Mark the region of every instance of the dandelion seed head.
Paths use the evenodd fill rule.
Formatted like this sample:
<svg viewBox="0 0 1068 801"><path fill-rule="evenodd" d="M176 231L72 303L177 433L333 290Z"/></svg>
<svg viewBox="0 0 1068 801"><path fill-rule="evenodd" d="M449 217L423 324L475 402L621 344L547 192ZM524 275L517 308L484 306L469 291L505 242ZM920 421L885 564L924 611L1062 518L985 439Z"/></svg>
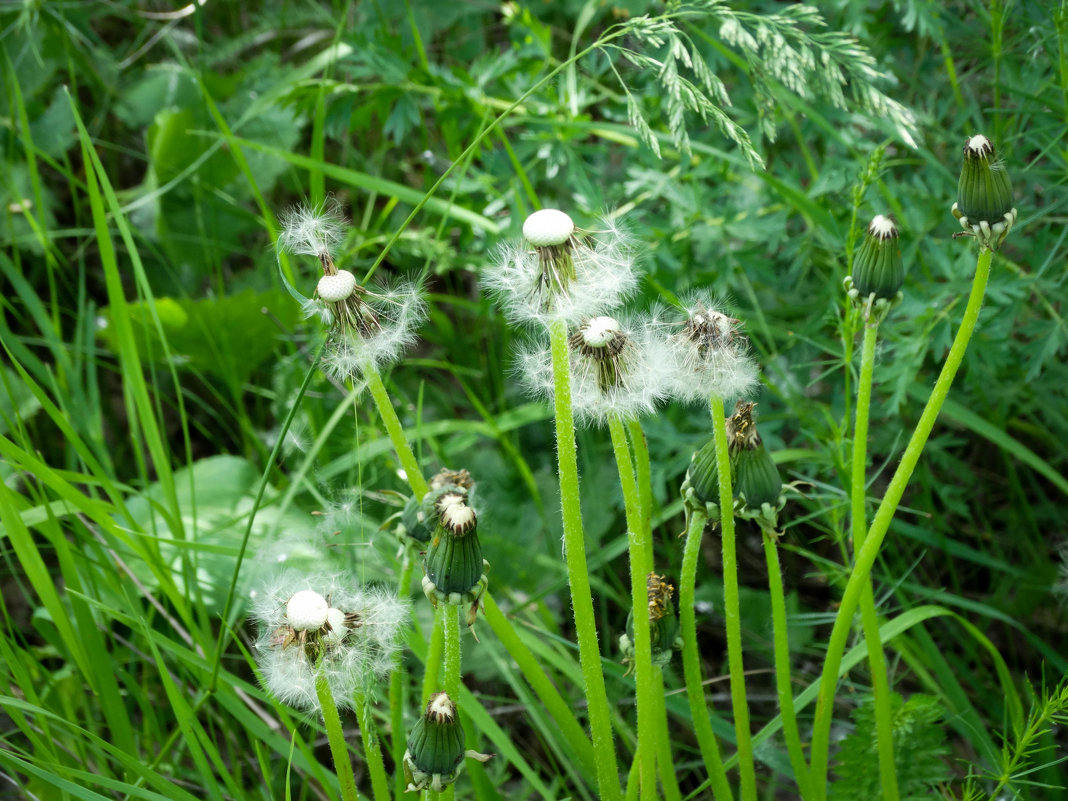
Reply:
<svg viewBox="0 0 1068 801"><path fill-rule="evenodd" d="M493 264L484 273L482 282L514 323L546 328L556 321L562 321L571 326L614 309L636 289L635 250L631 238L613 221L604 221L599 230L573 233L568 244L557 247L567 248L567 271L554 267L547 277L545 261L538 248L526 244L506 243L498 248Z"/></svg>
<svg viewBox="0 0 1068 801"><path fill-rule="evenodd" d="M680 319L678 314L657 313L658 327L669 330L670 360L672 366L671 395L684 403L706 403L713 395L726 399L745 398L754 390L758 382L758 368L751 357L748 339L740 331L740 322L719 310L717 301L709 293L698 293L687 299Z"/></svg>
<svg viewBox="0 0 1068 801"><path fill-rule="evenodd" d="M333 248L344 236L345 224L340 205L336 199L331 198L317 206L302 204L288 209L280 218L281 230L277 243L278 249L285 252L303 255L319 256L331 253Z"/></svg>

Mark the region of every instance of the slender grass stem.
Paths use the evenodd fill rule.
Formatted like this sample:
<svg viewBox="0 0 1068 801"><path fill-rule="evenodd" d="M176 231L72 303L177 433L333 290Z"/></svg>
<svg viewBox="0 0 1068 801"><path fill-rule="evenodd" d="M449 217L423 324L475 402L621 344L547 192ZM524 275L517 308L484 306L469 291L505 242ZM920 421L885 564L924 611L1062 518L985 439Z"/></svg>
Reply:
<svg viewBox="0 0 1068 801"><path fill-rule="evenodd" d="M373 364L368 363L363 366L363 374L376 405L381 419L406 475L406 479L418 501L428 492L428 484L423 476L417 460L404 434L403 428L379 373Z"/></svg>
<svg viewBox="0 0 1068 801"><path fill-rule="evenodd" d="M592 741L597 761L599 790L603 801L618 801L621 795L610 713L602 668L587 565L579 489L577 453L570 387L570 370L566 324L557 320L549 329L554 381L554 409L556 426L558 466L566 559L580 658L588 706Z"/></svg>
<svg viewBox="0 0 1068 801"><path fill-rule="evenodd" d="M623 494L628 533L632 610L631 618L634 636L634 667L636 694L640 798L644 801L656 799L656 763L657 751L656 738L659 725L655 716L656 704L647 595L647 576L654 570L650 550L646 546L645 528L641 513L641 503L629 451L624 423L617 416L609 418L609 426Z"/></svg>
<svg viewBox="0 0 1068 801"><path fill-rule="evenodd" d="M389 698L391 723L391 755L395 766L401 766L406 744L406 735L403 718L406 691L405 673L403 665L403 654L398 650L390 678ZM414 560L409 552L405 552L398 584L398 597L403 599L408 597L412 574L414 570ZM394 773L394 799L400 801L405 793L406 784L402 770L396 769Z"/></svg>
<svg viewBox="0 0 1068 801"><path fill-rule="evenodd" d="M342 801L358 801L359 796L356 788L355 777L345 740L341 720L326 677L320 674L316 680L316 690L322 711L328 742L340 787Z"/></svg>
<svg viewBox="0 0 1068 801"><path fill-rule="evenodd" d="M808 765L805 759L795 712L791 674L786 603L778 551L777 537L773 531L763 529L762 534L768 572L769 591L771 600L775 662L776 686L783 725L783 732L790 761L793 768L800 798L805 801L812 798L812 793Z"/></svg>
<svg viewBox="0 0 1068 801"><path fill-rule="evenodd" d="M865 582L860 602L861 616L873 688L877 749L883 801L898 801L899 793L895 768L891 698L884 653L879 634L879 624L870 575ZM866 490L866 449L878 327L877 322L865 325L860 376L858 381L851 482L851 512L854 553L863 546L867 528L865 508Z"/></svg>
<svg viewBox="0 0 1068 801"><path fill-rule="evenodd" d="M703 511L690 511L680 577L679 600L681 635L683 640L682 655L686 690L690 708L692 723L711 786L715 801L733 801L733 796L719 751L718 742L710 723L711 711L707 706L697 644L695 609L695 584L702 537L707 518Z"/></svg>
<svg viewBox="0 0 1068 801"><path fill-rule="evenodd" d="M958 331L927 403L873 519L863 544L858 550L831 633L821 678L813 733L811 774L817 801L826 799L830 730L838 675L853 616L892 519L948 394L965 353L980 312L992 261L992 252L984 248L980 252L968 302Z"/></svg>
<svg viewBox="0 0 1068 801"><path fill-rule="evenodd" d="M755 765L753 756L742 652L740 607L736 553L731 472L723 400L717 396L711 396L710 403L715 444L720 495L723 576L724 582L724 609L730 678L730 687L739 762L741 801L756 801Z"/></svg>

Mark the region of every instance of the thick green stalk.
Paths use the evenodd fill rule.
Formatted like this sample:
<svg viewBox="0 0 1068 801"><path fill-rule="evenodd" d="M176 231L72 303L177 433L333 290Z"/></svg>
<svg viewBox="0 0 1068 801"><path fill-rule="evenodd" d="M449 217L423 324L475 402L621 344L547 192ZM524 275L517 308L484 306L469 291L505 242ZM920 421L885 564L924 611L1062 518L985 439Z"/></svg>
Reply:
<svg viewBox="0 0 1068 801"><path fill-rule="evenodd" d="M860 602L861 617L872 680L876 731L876 741L883 801L898 801L899 795L895 766L893 736L893 717L885 657L879 634L879 625L871 578L865 580ZM851 515L854 553L863 546L867 528L865 510L866 488L866 448L878 326L877 322L865 325L860 376L858 381L851 482Z"/></svg>
<svg viewBox="0 0 1068 801"><path fill-rule="evenodd" d="M566 323L556 320L550 327L550 337L554 384L554 408L557 438L557 449L565 554L582 671L584 679L592 741L597 761L599 790L602 801L619 801L621 794L607 695L601 663L586 556L581 510L576 443L570 387L570 370Z"/></svg>
<svg viewBox="0 0 1068 801"><path fill-rule="evenodd" d="M658 666L653 666L654 702L656 706L654 717L657 724L656 743L658 750L658 766L664 801L681 801L681 793L678 782L672 749L673 738L670 732L666 712L662 668Z"/></svg>
<svg viewBox="0 0 1068 801"><path fill-rule="evenodd" d="M443 620L443 616L447 608L444 604L439 603L435 608L434 622L424 667L424 676L422 692L422 705L425 706L428 702L431 695L442 690L442 674L441 670L443 662L445 628Z"/></svg>
<svg viewBox="0 0 1068 801"><path fill-rule="evenodd" d="M653 544L651 532L652 522L652 484L650 456L646 439L639 420L634 419L627 424L629 438L634 456L635 469L639 495L641 502L641 514L647 533L651 558Z"/></svg>
<svg viewBox="0 0 1068 801"><path fill-rule="evenodd" d="M322 712L329 745L341 791L342 801L358 801L358 796L353 769L345 741L343 730L339 714L326 677L320 674L316 680L316 689Z"/></svg>
<svg viewBox="0 0 1068 801"><path fill-rule="evenodd" d="M875 515L862 547L858 549L829 640L820 686L813 733L811 774L817 801L826 799L830 731L838 673L854 614L890 524L947 396L965 353L980 312L992 260L992 252L984 248L980 252L971 291L961 324L933 390Z"/></svg>
<svg viewBox="0 0 1068 801"><path fill-rule="evenodd" d="M461 662L460 617L463 611L462 605L439 605L441 624L443 630L444 652L444 666L443 689L452 699L458 700L460 696L461 682ZM454 797L455 785L449 785L441 794L442 801L451 801Z"/></svg>
<svg viewBox="0 0 1068 801"><path fill-rule="evenodd" d="M737 743L742 801L756 801L755 765L753 756L742 652L741 625L730 463L723 402L722 398L711 396L710 403L719 480L722 547L722 563L724 583L724 609L732 706Z"/></svg>
<svg viewBox="0 0 1068 801"><path fill-rule="evenodd" d="M711 712L707 706L697 644L695 612L695 584L702 537L707 518L703 511L691 510L680 575L679 603L681 634L683 641L682 655L686 690L696 737L710 782L715 801L734 801L720 754L717 739L710 724Z"/></svg>
<svg viewBox="0 0 1068 801"><path fill-rule="evenodd" d="M388 801L390 797L389 784L386 774L382 754L381 743L378 736L371 712L371 708L365 695L360 695L355 699L357 716L360 728L366 763L371 780L374 801Z"/></svg>
<svg viewBox="0 0 1068 801"><path fill-rule="evenodd" d="M654 801L656 797L657 732L659 728L655 715L656 703L654 683L647 594L647 577L653 570L653 562L647 549L641 512L641 504L623 422L613 415L608 421L623 494L628 533L632 612L631 616L634 636L634 667L637 713L637 757L639 765L640 798L644 801Z"/></svg>
<svg viewBox="0 0 1068 801"><path fill-rule="evenodd" d="M406 475L407 481L417 499L421 500L428 490L428 484L423 476L417 460L404 434L403 428L379 373L373 364L368 363L363 366L363 376L375 402L380 416Z"/></svg>
<svg viewBox="0 0 1068 801"><path fill-rule="evenodd" d="M808 765L805 759L794 706L788 638L787 611L776 534L764 528L762 532L767 566L772 613L776 684L785 740L790 761L793 768L800 798L804 801L808 801L812 796Z"/></svg>

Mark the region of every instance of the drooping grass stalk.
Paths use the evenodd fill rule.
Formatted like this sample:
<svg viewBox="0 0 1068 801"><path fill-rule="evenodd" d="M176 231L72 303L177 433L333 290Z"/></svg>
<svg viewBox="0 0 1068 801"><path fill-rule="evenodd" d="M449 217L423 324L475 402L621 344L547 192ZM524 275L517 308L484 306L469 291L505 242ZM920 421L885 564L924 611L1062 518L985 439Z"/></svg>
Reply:
<svg viewBox="0 0 1068 801"><path fill-rule="evenodd" d="M362 695L355 699L355 705L367 767L371 778L372 792L374 801L389 801L390 797L389 784L386 774L383 760L381 743L378 736L371 712L371 706L366 696Z"/></svg>
<svg viewBox="0 0 1068 801"><path fill-rule="evenodd" d="M608 421L623 494L627 526L632 602L632 619L634 638L634 667L637 713L637 757L639 764L640 798L644 801L656 799L656 737L659 726L655 716L657 689L654 684L647 593L647 576L654 570L650 550L646 546L645 527L641 513L641 505L623 421L612 415Z"/></svg>
<svg viewBox="0 0 1068 801"><path fill-rule="evenodd" d="M570 387L570 367L567 329L564 321L555 321L550 328L550 342L554 383L554 407L565 554L580 657L590 720L591 737L596 757L600 795L603 801L618 801L621 795L610 715L602 668L587 565L580 499L576 443Z"/></svg>
<svg viewBox="0 0 1068 801"><path fill-rule="evenodd" d="M811 773L816 801L826 799L830 731L838 673L854 614L871 570L901 499L949 392L966 350L978 318L986 288L993 254L989 249L981 248L969 299L959 328L928 401L876 512L862 546L857 551L852 571L848 580L830 637L821 678L812 741Z"/></svg>
<svg viewBox="0 0 1068 801"><path fill-rule="evenodd" d="M717 740L710 723L712 711L707 707L697 645L695 611L695 585L702 537L707 518L703 511L693 510L690 514L680 574L679 603L681 635L683 640L682 655L686 688L694 730L709 779L715 801L734 801L720 754Z"/></svg>
<svg viewBox="0 0 1068 801"><path fill-rule="evenodd" d="M776 537L775 532L762 527L762 533L767 566L772 613L776 684L784 736L790 761L793 768L800 798L805 801L812 798L808 765L805 759L795 712L791 674L786 604Z"/></svg>
<svg viewBox="0 0 1068 801"><path fill-rule="evenodd" d="M715 445L720 497L723 578L724 582L724 609L730 678L730 687L739 763L741 801L756 801L755 765L753 756L742 652L740 606L737 569L731 473L723 398L711 396L710 407Z"/></svg>
<svg viewBox="0 0 1068 801"><path fill-rule="evenodd" d="M316 689L322 712L329 745L341 791L342 801L358 801L358 796L353 769L345 741L341 720L326 677L320 674L316 679Z"/></svg>
<svg viewBox="0 0 1068 801"><path fill-rule="evenodd" d="M873 689L876 736L881 788L884 801L898 801L899 795L895 766L893 736L893 720L889 685L884 653L879 634L879 625L871 578L865 580L860 602L862 625L866 642ZM866 488L866 449L878 325L877 321L865 325L860 375L858 381L851 482L851 512L854 553L863 546L867 528L865 510Z"/></svg>
<svg viewBox="0 0 1068 801"><path fill-rule="evenodd" d="M515 662L538 698L552 717L576 759L589 776L596 775L596 763L592 746L570 707L561 695L531 651L520 638L515 629L497 606L491 594L487 592L483 598L486 621L508 653Z"/></svg>
<svg viewBox="0 0 1068 801"><path fill-rule="evenodd" d="M363 376L371 393L384 426L406 475L406 479L417 501L421 500L428 490L428 484L423 476L417 459L404 435L404 431L377 369L372 363L366 363L363 368Z"/></svg>

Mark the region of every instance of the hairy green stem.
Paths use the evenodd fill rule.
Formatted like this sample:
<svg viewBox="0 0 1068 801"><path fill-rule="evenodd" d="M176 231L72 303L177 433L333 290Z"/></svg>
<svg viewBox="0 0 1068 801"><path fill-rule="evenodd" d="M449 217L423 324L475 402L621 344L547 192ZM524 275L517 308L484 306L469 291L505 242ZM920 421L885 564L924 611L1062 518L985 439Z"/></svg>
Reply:
<svg viewBox="0 0 1068 801"><path fill-rule="evenodd" d="M566 324L562 321L554 321L549 329L554 383L554 406L557 440L557 451L565 554L582 671L584 680L593 747L596 756L598 784L602 801L618 801L621 794L610 715L598 642L587 563L580 502L577 452L570 387L570 368Z"/></svg>
<svg viewBox="0 0 1068 801"><path fill-rule="evenodd" d="M650 622L647 597L647 577L654 570L650 550L646 545L645 528L641 513L641 504L623 422L613 415L608 421L623 494L628 533L632 612L631 617L634 636L634 669L636 690L638 751L640 792L641 801L654 801L656 797L656 738L659 725L655 717L656 704L650 635Z"/></svg>
<svg viewBox="0 0 1068 801"><path fill-rule="evenodd" d="M406 479L418 501L428 492L428 484L423 476L417 460L405 436L404 431L377 368L369 362L363 366L363 376L374 400L381 419L406 475Z"/></svg>
<svg viewBox="0 0 1068 801"><path fill-rule="evenodd" d="M390 798L389 783L386 775L381 745L371 712L371 706L366 696L362 694L355 698L357 715L364 749L365 759L370 776L374 801L386 801Z"/></svg>
<svg viewBox="0 0 1068 801"><path fill-rule="evenodd" d="M784 736L790 761L793 768L800 798L804 801L808 801L812 796L808 765L805 759L794 706L791 672L786 603L776 536L775 532L762 527L762 534L767 566L772 613L776 684Z"/></svg>
<svg viewBox="0 0 1068 801"><path fill-rule="evenodd" d="M444 666L443 689L451 699L458 702L461 686L461 662L460 617L463 613L463 607L459 605L445 605L439 604L441 625L444 644ZM448 785L440 796L443 801L453 801L455 790L455 785Z"/></svg>
<svg viewBox="0 0 1068 801"><path fill-rule="evenodd" d="M712 712L707 705L697 644L695 606L695 585L702 537L707 518L703 511L690 510L680 577L679 598L680 623L683 646L682 655L686 690L690 708L692 723L711 786L715 801L733 801L733 796L720 753L717 739L710 722Z"/></svg>
<svg viewBox="0 0 1068 801"><path fill-rule="evenodd" d="M666 714L662 667L653 665L653 683L655 691L653 697L655 705L654 717L657 724L656 743L658 754L657 760L664 801L681 801L681 795L672 750L672 744L674 739L671 735Z"/></svg>
<svg viewBox="0 0 1068 801"><path fill-rule="evenodd" d="M431 695L442 689L442 669L443 662L445 627L443 618L447 606L440 603L435 607L434 624L424 666L424 675L422 693L422 705L425 706L429 700Z"/></svg>
<svg viewBox="0 0 1068 801"><path fill-rule="evenodd" d="M326 677L319 674L316 679L316 690L322 712L329 745L341 791L342 801L359 801L352 765L345 741L341 720Z"/></svg>
<svg viewBox="0 0 1068 801"><path fill-rule="evenodd" d="M979 315L990 270L993 253L984 247L980 253L967 306L962 321L932 392L874 517L863 544L858 550L831 633L821 678L813 733L811 774L817 801L826 799L830 732L834 699L839 670L854 615L871 570L895 513L959 368Z"/></svg>
<svg viewBox="0 0 1068 801"><path fill-rule="evenodd" d="M635 419L627 423L628 435L634 455L634 461L639 495L641 502L641 511L642 519L646 529L651 559L653 543L651 534L652 524L652 480L650 456L646 439L639 420Z"/></svg>
<svg viewBox="0 0 1068 801"><path fill-rule="evenodd" d="M742 652L741 623L730 463L723 400L717 396L711 396L710 403L719 481L722 547L722 562L724 586L724 608L732 705L738 752L741 796L742 801L756 801L755 765L753 756Z"/></svg>
<svg viewBox="0 0 1068 801"><path fill-rule="evenodd" d="M879 634L879 624L870 575L865 581L860 601L861 616L872 682L876 732L876 744L883 801L898 801L899 795L895 765L893 735L893 717L885 657ZM860 375L858 381L851 482L851 518L854 553L862 547L866 534L866 450L878 325L878 321L865 325Z"/></svg>

